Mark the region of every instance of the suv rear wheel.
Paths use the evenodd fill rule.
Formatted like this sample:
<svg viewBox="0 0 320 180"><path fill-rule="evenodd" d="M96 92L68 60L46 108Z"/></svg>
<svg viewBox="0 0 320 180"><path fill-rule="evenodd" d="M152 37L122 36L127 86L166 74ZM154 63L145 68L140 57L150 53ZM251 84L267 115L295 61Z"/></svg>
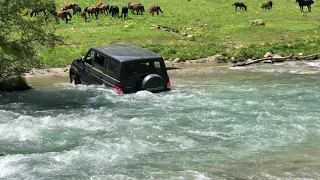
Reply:
<svg viewBox="0 0 320 180"><path fill-rule="evenodd" d="M162 77L157 74L150 74L145 77L144 78L141 84L142 89L143 89L153 92L157 92L162 91L166 88L164 87L165 83Z"/></svg>

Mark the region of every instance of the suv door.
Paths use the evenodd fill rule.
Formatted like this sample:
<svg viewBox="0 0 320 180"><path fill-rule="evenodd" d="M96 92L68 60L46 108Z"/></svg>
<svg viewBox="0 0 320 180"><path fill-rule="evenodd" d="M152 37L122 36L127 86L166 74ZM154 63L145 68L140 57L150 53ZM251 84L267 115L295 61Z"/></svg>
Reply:
<svg viewBox="0 0 320 180"><path fill-rule="evenodd" d="M106 86L110 86L113 87L119 83L120 82L119 79L120 66L120 62L117 61L111 58L108 57L104 59L106 59L105 66L106 67L105 69L106 71L104 75L103 76L103 82Z"/></svg>
<svg viewBox="0 0 320 180"><path fill-rule="evenodd" d="M93 67L91 71L91 78L93 82L91 83L93 84L97 84L101 85L102 83L102 78L105 73L105 58L101 53L97 52L96 51L93 62Z"/></svg>
<svg viewBox="0 0 320 180"><path fill-rule="evenodd" d="M96 53L92 50L89 50L85 56L82 62L82 65L79 65L83 67L79 70L79 76L82 82L84 82L86 84L90 84L91 79L90 76L91 71L92 67L95 54Z"/></svg>

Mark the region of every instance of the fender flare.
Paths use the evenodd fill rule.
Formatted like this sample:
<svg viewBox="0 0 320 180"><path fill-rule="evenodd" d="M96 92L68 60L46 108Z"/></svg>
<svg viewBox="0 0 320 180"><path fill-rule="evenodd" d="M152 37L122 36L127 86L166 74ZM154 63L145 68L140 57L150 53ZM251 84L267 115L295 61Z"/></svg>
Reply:
<svg viewBox="0 0 320 180"><path fill-rule="evenodd" d="M78 70L74 67L72 65L69 70L69 77L71 77L71 73L73 73L77 76L79 76Z"/></svg>

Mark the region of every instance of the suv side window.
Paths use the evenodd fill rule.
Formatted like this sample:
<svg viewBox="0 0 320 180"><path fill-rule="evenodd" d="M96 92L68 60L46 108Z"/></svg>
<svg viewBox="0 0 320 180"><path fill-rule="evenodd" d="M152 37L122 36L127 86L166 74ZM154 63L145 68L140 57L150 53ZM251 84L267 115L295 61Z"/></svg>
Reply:
<svg viewBox="0 0 320 180"><path fill-rule="evenodd" d="M119 72L120 64L119 62L112 59L109 59L109 63L107 69L107 75L111 76L112 78L119 79L118 74L119 76Z"/></svg>
<svg viewBox="0 0 320 180"><path fill-rule="evenodd" d="M104 69L105 69L104 66L105 58L101 55L98 53L96 53L94 60L94 67L98 69L103 72L105 72Z"/></svg>
<svg viewBox="0 0 320 180"><path fill-rule="evenodd" d="M161 65L159 61L154 61L154 67L156 71L157 74L161 75L162 73Z"/></svg>

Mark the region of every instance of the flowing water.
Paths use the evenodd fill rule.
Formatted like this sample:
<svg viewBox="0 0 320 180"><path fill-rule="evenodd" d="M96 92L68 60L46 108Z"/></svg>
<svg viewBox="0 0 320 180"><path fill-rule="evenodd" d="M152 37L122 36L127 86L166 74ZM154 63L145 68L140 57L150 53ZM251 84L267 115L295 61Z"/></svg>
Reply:
<svg viewBox="0 0 320 180"><path fill-rule="evenodd" d="M67 77L33 78L29 80L35 89L26 92L0 93L0 154L5 154L0 157L0 179L172 179L176 180L191 179L320 179L320 62L301 62L231 68L224 65L195 67L169 71L173 91L156 94L143 91L132 94L120 95L101 86L69 85Z"/></svg>

